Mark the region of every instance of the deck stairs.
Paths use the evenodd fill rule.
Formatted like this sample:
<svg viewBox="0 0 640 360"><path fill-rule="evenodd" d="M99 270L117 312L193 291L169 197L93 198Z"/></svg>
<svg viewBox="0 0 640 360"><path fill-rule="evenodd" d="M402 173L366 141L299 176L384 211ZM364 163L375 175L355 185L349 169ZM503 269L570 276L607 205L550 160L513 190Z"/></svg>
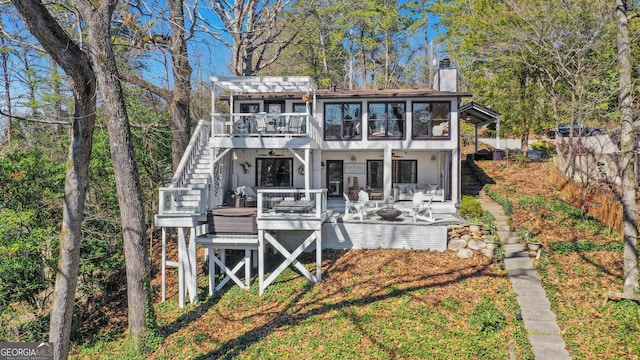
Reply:
<svg viewBox="0 0 640 360"><path fill-rule="evenodd" d="M495 182L485 174L478 166L471 157L461 161L462 184L461 189L462 195L467 195L477 197L480 193L484 186Z"/></svg>
<svg viewBox="0 0 640 360"><path fill-rule="evenodd" d="M185 152L179 166L168 187L161 188L159 192L159 215L205 215L212 181L211 161L212 153L209 145L210 135L210 123L202 120L198 125Z"/></svg>
<svg viewBox="0 0 640 360"><path fill-rule="evenodd" d="M161 268L162 278L161 283L162 301L166 300L166 277L167 267L178 268L179 298L180 307L184 307L188 296L190 303L197 303L197 287L192 279L197 277L197 262L195 256L189 256L190 249L195 249L195 238L206 230L207 219L206 212L209 206L210 189L212 182L211 160L212 152L209 145L211 125L209 121L200 121L194 132L180 163L168 187L159 188L159 204L158 213L155 217L155 226L162 228L162 249ZM177 229L178 255L178 261L170 261L167 257L167 232L169 228Z"/></svg>

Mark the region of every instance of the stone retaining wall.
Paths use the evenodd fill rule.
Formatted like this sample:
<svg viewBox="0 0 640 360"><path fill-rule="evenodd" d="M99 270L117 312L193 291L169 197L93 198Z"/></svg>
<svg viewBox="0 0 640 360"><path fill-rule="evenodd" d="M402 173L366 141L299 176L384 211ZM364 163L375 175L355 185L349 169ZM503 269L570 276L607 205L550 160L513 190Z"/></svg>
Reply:
<svg viewBox="0 0 640 360"><path fill-rule="evenodd" d="M482 255L490 258L494 258L495 249L502 245L491 240L497 239L492 234L492 230L488 229L481 225L475 224L462 224L460 225L449 225L447 231L447 250L457 252L457 256L461 258L470 258L476 255Z"/></svg>

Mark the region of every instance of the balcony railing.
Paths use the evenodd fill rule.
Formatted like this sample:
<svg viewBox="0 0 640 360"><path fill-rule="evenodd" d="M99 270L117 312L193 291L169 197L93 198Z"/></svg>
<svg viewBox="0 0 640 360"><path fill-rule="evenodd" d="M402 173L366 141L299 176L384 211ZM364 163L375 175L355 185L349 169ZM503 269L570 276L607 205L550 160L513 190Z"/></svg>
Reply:
<svg viewBox="0 0 640 360"><path fill-rule="evenodd" d="M257 213L258 219L263 218L272 218L307 217L320 219L327 208L327 189L312 189L308 190L300 189L259 189L257 193Z"/></svg>
<svg viewBox="0 0 640 360"><path fill-rule="evenodd" d="M302 113L281 113L277 114L265 113L217 113L213 115L213 122L212 137L219 137L240 136L251 137L261 136L280 137L304 137L309 136L309 131L311 128L311 115Z"/></svg>

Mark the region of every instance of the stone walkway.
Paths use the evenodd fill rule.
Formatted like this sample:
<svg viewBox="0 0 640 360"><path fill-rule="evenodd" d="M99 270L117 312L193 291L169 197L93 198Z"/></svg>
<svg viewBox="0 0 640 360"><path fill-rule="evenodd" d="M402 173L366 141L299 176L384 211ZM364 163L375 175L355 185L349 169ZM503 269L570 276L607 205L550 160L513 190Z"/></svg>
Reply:
<svg viewBox="0 0 640 360"><path fill-rule="evenodd" d="M556 322L556 315L551 311L550 304L528 252L521 242L521 238L512 233L508 224L508 217L504 214L503 207L490 198L482 191L478 198L485 210L490 212L495 218L496 229L503 243L505 265L522 312L522 317L536 359L545 360L556 360L571 359L561 335L561 331Z"/></svg>

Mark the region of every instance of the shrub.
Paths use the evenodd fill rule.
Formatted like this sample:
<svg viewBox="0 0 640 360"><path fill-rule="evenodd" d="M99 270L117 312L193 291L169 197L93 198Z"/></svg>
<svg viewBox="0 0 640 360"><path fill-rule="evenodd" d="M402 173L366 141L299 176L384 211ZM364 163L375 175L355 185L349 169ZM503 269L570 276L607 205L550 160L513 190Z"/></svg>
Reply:
<svg viewBox="0 0 640 360"><path fill-rule="evenodd" d="M461 199L461 204L459 209L459 213L466 218L474 218L476 219L482 217L483 213L483 209L482 209L481 204L474 196L464 195Z"/></svg>
<svg viewBox="0 0 640 360"><path fill-rule="evenodd" d="M550 144L545 141L535 141L530 144L531 149L541 151L541 158L546 159L548 159L554 152L555 148Z"/></svg>
<svg viewBox="0 0 640 360"><path fill-rule="evenodd" d="M506 326L506 317L493 303L490 298L484 297L478 304L470 315L468 320L470 325L479 332L491 334L499 331Z"/></svg>

